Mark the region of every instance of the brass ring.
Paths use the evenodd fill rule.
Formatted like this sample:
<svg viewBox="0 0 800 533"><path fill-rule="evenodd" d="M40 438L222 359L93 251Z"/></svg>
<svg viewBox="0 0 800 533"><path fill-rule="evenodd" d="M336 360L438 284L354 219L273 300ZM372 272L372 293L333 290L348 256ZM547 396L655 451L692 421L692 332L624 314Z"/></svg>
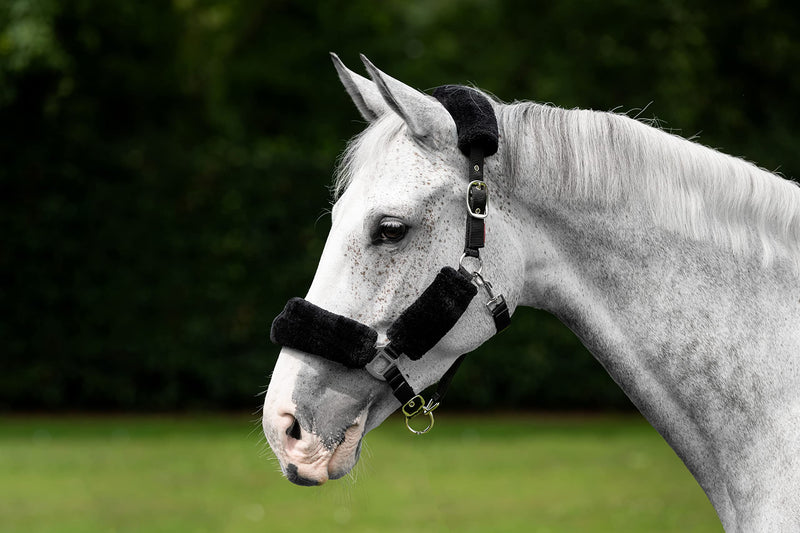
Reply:
<svg viewBox="0 0 800 533"><path fill-rule="evenodd" d="M431 409L431 411L423 411L424 414L428 416L429 420L428 425L425 429L421 430L417 430L411 427L409 422L413 417L405 417L405 423L409 431L415 434L420 435L424 434L428 432L433 428L434 424L434 418L433 414Z"/></svg>

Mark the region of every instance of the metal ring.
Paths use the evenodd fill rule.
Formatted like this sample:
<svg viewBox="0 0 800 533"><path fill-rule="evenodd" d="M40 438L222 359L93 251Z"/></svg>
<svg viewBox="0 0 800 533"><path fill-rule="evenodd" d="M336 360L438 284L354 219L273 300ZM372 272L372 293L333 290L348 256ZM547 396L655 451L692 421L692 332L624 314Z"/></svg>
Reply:
<svg viewBox="0 0 800 533"><path fill-rule="evenodd" d="M482 261L480 257L475 257L469 256L464 252L459 260L459 266L466 271L470 271L464 266L464 261L468 256L474 259L478 262L478 266L477 270L473 271L472 270L472 274L476 274L480 275L482 271Z"/></svg>
<svg viewBox="0 0 800 533"><path fill-rule="evenodd" d="M421 430L417 430L411 427L410 420L416 417L405 417L405 423L409 431L415 434L420 435L424 434L428 432L433 428L434 424L434 418L432 410L427 411L423 411L423 414L427 415L429 419L428 425L425 429Z"/></svg>

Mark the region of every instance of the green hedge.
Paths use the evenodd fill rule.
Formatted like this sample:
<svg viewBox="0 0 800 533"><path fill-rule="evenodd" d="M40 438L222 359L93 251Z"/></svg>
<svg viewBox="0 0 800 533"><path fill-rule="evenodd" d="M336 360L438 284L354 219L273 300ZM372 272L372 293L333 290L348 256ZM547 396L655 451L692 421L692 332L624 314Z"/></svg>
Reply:
<svg viewBox="0 0 800 533"><path fill-rule="evenodd" d="M800 29L794 7L763 2L561 2L549 4L521 1L364 2L200 1L107 2L99 0L12 0L0 5L0 221L3 227L0 341L0 409L201 409L257 407L277 353L267 337L269 323L289 296L305 294L329 227L327 188L338 153L363 125L337 80L327 54L334 49L354 68L361 50L391 74L417 87L473 82L507 100L534 99L567 107L636 110L687 136L702 132L701 142L798 176L797 96L800 92ZM548 315L522 312L515 328L472 356L457 380L451 401L464 407L625 408L628 401L569 332Z"/></svg>

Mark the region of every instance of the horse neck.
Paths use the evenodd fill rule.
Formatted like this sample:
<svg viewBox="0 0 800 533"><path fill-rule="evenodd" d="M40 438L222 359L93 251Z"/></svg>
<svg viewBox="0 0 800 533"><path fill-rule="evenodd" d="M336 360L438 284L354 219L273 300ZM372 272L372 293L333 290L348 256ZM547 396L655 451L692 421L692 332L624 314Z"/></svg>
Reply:
<svg viewBox="0 0 800 533"><path fill-rule="evenodd" d="M545 109L559 131L528 133L530 153L516 161L518 195L526 204L531 221L527 281L523 303L548 310L569 325L653 425L675 449L709 495L724 522L732 522L732 510L758 490L766 491L769 479L786 479L800 489L800 473L776 471L769 459L800 446L800 434L788 421L800 418L796 391L800 386L800 367L795 362L800 349L799 319L800 285L796 257L776 246L753 246L754 235L725 230L714 236L714 220L703 220L702 216L717 216L713 209L697 211L697 197L675 195L671 207L675 212L663 217L659 209L669 209L648 197L648 190L636 191L634 177L610 173L639 172L638 178L673 180L669 186L693 179L686 169L703 167L694 157L721 157L726 164L737 165L720 155L701 153L704 149L656 131L642 133L686 149L670 156L661 144L648 152L643 140L625 147L629 154L603 162L623 139L616 127L647 128L643 125L571 123L570 111ZM740 478L742 471L763 473L764 484ZM590 180L610 180L594 192ZM587 140L584 136L601 130L606 136Z"/></svg>

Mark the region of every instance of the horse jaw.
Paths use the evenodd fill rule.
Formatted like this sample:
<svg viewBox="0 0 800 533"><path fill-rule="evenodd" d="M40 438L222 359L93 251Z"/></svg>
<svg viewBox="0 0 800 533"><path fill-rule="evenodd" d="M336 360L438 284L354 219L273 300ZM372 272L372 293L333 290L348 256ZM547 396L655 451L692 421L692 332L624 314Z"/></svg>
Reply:
<svg viewBox="0 0 800 533"><path fill-rule="evenodd" d="M326 387L316 378L330 374L332 369L319 366L333 364L294 350L283 349L277 363L265 399L262 418L262 425L267 441L278 460L282 471L289 481L302 486L320 485L331 479L338 479L349 473L359 460L362 440L365 434L376 427L398 407L391 398L372 391L372 378L364 372L365 376L358 375L344 381L344 385L334 388Z"/></svg>

